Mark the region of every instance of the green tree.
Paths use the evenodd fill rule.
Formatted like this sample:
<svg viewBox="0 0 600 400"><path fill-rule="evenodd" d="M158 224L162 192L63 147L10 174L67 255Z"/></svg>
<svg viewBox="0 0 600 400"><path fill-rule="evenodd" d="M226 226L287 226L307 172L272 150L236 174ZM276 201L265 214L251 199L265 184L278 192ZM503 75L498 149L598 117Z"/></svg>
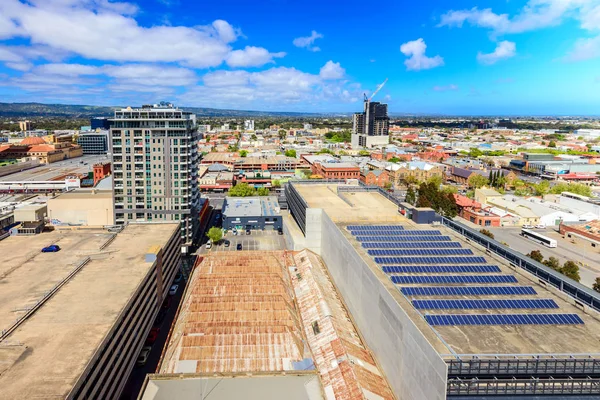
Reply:
<svg viewBox="0 0 600 400"><path fill-rule="evenodd" d="M494 183L495 179L494 171L490 170L488 179L489 183L492 187L494 187Z"/></svg>
<svg viewBox="0 0 600 400"><path fill-rule="evenodd" d="M427 181L428 183L432 183L433 184L437 187L439 188L441 186L443 178L439 175L432 175Z"/></svg>
<svg viewBox="0 0 600 400"><path fill-rule="evenodd" d="M469 157L476 158L483 155L483 152L479 149L474 147L469 150Z"/></svg>
<svg viewBox="0 0 600 400"><path fill-rule="evenodd" d="M222 238L223 236L222 229L221 229L217 227L211 227L207 233L206 232L206 236L210 239L210 241L214 243L218 243Z"/></svg>
<svg viewBox="0 0 600 400"><path fill-rule="evenodd" d="M504 176L500 176L496 178L494 187L499 188L504 188L506 184L506 179Z"/></svg>
<svg viewBox="0 0 600 400"><path fill-rule="evenodd" d="M228 195L232 197L246 197L255 195L255 190L246 183L244 182L240 182L242 183L239 183L234 186L229 190Z"/></svg>
<svg viewBox="0 0 600 400"><path fill-rule="evenodd" d="M564 275L578 282L580 281L579 267L576 263L570 260L564 263L562 268L560 268L560 272Z"/></svg>
<svg viewBox="0 0 600 400"><path fill-rule="evenodd" d="M285 139L287 135L287 131L282 129L281 129L278 131L278 135L280 139L281 140Z"/></svg>
<svg viewBox="0 0 600 400"><path fill-rule="evenodd" d="M405 200L408 203L412 205L415 205L416 203L416 194L412 186L409 186L406 193Z"/></svg>
<svg viewBox="0 0 600 400"><path fill-rule="evenodd" d="M281 181L279 180L272 180L271 185L274 188L280 188L281 186Z"/></svg>
<svg viewBox="0 0 600 400"><path fill-rule="evenodd" d="M555 141L551 141L548 143L548 147L552 148L556 148L556 143Z"/></svg>
<svg viewBox="0 0 600 400"><path fill-rule="evenodd" d="M495 237L494 234L490 231L486 229L481 229L479 232L484 235L490 237L492 239L496 238Z"/></svg>
<svg viewBox="0 0 600 400"><path fill-rule="evenodd" d="M284 154L288 157L296 158L297 154L296 150L294 149L288 149L290 150L286 150Z"/></svg>
<svg viewBox="0 0 600 400"><path fill-rule="evenodd" d="M418 197L416 205L418 207L430 207L438 213L449 218L454 218L458 213L458 209L453 194L442 192L434 182L428 182L426 183L421 183L418 190Z"/></svg>
<svg viewBox="0 0 600 400"><path fill-rule="evenodd" d="M370 152L366 150L360 150L358 153L359 156L365 157L370 156Z"/></svg>
<svg viewBox="0 0 600 400"><path fill-rule="evenodd" d="M473 173L468 179L467 183L468 183L469 187L474 188L480 188L488 184L488 179L476 173Z"/></svg>
<svg viewBox="0 0 600 400"><path fill-rule="evenodd" d="M544 180L537 184L533 184L534 194L537 196L542 196L546 194L550 191L550 186L549 182Z"/></svg>
<svg viewBox="0 0 600 400"><path fill-rule="evenodd" d="M544 258L542 254L539 250L533 250L525 256L533 259L538 262L542 263Z"/></svg>
<svg viewBox="0 0 600 400"><path fill-rule="evenodd" d="M600 292L600 277L598 277L597 279L596 277L594 284L592 285L592 289L598 292Z"/></svg>
<svg viewBox="0 0 600 400"><path fill-rule="evenodd" d="M257 140L257 136L254 134L251 135L251 140L254 141L256 141Z"/></svg>
<svg viewBox="0 0 600 400"><path fill-rule="evenodd" d="M555 194L560 194L565 191L577 194L584 196L591 197L592 195L592 191L590 187L586 185L575 183L558 183L549 190L550 193Z"/></svg>
<svg viewBox="0 0 600 400"><path fill-rule="evenodd" d="M240 157L246 157L248 155L248 151L246 150L240 150L239 153Z"/></svg>
<svg viewBox="0 0 600 400"><path fill-rule="evenodd" d="M264 187L261 187L256 190L256 194L259 196L269 196L270 194L270 192L268 188Z"/></svg>
<svg viewBox="0 0 600 400"><path fill-rule="evenodd" d="M396 157L393 157L388 160L388 161L393 163L397 163L401 160L400 159Z"/></svg>
<svg viewBox="0 0 600 400"><path fill-rule="evenodd" d="M392 183L388 181L388 183L387 181L384 185L384 187L386 190L390 190L392 187Z"/></svg>
<svg viewBox="0 0 600 400"><path fill-rule="evenodd" d="M560 272L561 267L560 264L559 260L555 257L551 256L546 260L543 261L543 264L555 270Z"/></svg>

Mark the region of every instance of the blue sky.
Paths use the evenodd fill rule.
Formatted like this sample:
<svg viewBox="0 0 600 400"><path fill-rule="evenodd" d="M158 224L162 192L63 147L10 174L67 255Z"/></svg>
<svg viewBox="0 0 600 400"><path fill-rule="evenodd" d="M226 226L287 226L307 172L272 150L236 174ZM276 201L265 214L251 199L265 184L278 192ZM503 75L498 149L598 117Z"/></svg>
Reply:
<svg viewBox="0 0 600 400"><path fill-rule="evenodd" d="M375 98L389 103L392 113L425 113L471 115L600 115L600 0L445 1L426 2L388 1L294 1L290 0L234 1L147 0L134 2L101 0L0 0L0 102L47 102L107 105L134 105L165 100L188 106L260 110L333 112L360 111L363 93L371 93L386 77L390 80Z"/></svg>

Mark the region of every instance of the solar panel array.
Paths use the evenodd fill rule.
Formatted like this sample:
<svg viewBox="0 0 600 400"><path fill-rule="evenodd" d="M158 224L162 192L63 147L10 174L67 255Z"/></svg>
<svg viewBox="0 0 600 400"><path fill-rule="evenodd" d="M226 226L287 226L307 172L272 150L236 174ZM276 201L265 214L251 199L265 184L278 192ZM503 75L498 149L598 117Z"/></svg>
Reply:
<svg viewBox="0 0 600 400"><path fill-rule="evenodd" d="M459 248L461 247L460 243L454 242L438 241L440 242L416 242L409 241L405 242L366 242L361 244L363 248L370 249L391 249L414 248Z"/></svg>
<svg viewBox="0 0 600 400"><path fill-rule="evenodd" d="M576 314L490 314L478 315L460 314L458 315L425 315L426 321L431 325L524 325L561 325L584 324L583 320Z"/></svg>
<svg viewBox="0 0 600 400"><path fill-rule="evenodd" d="M382 249L368 250L369 255L378 256L410 255L471 255L473 254L472 250L460 248L461 249Z"/></svg>
<svg viewBox="0 0 600 400"><path fill-rule="evenodd" d="M551 309L558 308L558 306L554 300L548 299L518 300L483 300L479 299L477 300L413 300L412 303L417 309Z"/></svg>
<svg viewBox="0 0 600 400"><path fill-rule="evenodd" d="M387 273L500 273L501 271L499 267L494 265L422 265L417 266L383 266L382 270Z"/></svg>
<svg viewBox="0 0 600 400"><path fill-rule="evenodd" d="M461 244L444 235L438 230L406 229L402 226L390 225L351 225L346 227L366 251L390 278L393 283L403 286L398 288L406 296L410 298L414 307L425 312L424 317L429 324L434 326L457 325L560 325L584 324L583 320L576 314L566 314L534 313L535 310L547 310L559 308L556 302L550 299L533 299L529 298L515 299L481 298L488 296L533 296L538 295L532 286L518 286L518 281L514 275L503 274L499 266L489 265L484 257L475 255L471 249L462 248ZM435 310L442 313L446 310L501 310L513 310L517 309L533 311L526 314L429 314L429 310ZM459 296L464 298L447 298Z"/></svg>

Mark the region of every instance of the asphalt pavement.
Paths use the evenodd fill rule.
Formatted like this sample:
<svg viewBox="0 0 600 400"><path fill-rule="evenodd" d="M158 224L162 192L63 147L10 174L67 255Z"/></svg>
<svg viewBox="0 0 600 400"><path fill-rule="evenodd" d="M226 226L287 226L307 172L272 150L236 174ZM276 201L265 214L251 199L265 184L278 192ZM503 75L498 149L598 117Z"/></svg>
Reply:
<svg viewBox="0 0 600 400"><path fill-rule="evenodd" d="M520 235L521 227L485 227L493 233L497 241L507 243L511 249L515 250L525 255L534 250L539 250L547 259L551 256L555 257L560 260L561 264L568 260L579 262L581 283L586 286L591 287L597 277L600 277L600 252L582 244L573 243L567 239L563 239L561 234L553 228L549 227L545 229L534 229L536 232L553 239L557 240L557 248L550 248Z"/></svg>

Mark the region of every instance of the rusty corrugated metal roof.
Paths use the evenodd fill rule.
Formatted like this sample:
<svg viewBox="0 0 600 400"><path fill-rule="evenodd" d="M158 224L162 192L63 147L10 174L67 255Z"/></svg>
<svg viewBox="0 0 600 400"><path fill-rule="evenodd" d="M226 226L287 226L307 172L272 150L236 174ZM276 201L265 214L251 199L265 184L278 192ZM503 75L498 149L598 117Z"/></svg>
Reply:
<svg viewBox="0 0 600 400"><path fill-rule="evenodd" d="M294 256L295 268L291 277L307 339L326 394L340 400L363 399L373 398L372 393L384 399L394 400L394 396L386 380L366 346L362 341L333 285L325 268L315 254L304 250Z"/></svg>
<svg viewBox="0 0 600 400"><path fill-rule="evenodd" d="M302 336L302 332L292 296L293 292L285 266L285 252L246 252L228 254L220 251L217 255L206 256L197 266L190 281L160 369L162 373L184 372L196 373L261 372L294 370L293 362L301 362L305 357Z"/></svg>

